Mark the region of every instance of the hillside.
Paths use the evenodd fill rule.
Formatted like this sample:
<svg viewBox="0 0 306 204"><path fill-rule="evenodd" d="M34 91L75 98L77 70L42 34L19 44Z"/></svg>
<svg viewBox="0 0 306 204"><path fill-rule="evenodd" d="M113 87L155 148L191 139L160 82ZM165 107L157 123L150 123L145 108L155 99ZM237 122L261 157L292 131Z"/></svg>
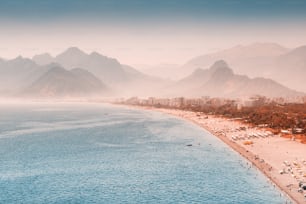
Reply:
<svg viewBox="0 0 306 204"><path fill-rule="evenodd" d="M243 75L239 75L235 74L225 61L219 60L212 65L209 69L198 69L194 71L191 75L181 80L171 87L171 92L176 93L176 95L196 96L231 97L246 97L256 95L261 95L271 97L291 97L301 95L301 94L286 87L270 79L262 78L253 78L253 79Z"/></svg>
<svg viewBox="0 0 306 204"><path fill-rule="evenodd" d="M247 46L238 46L222 51L193 58L186 63L178 72L183 74L189 73L198 68L206 68L215 61L219 59L224 59L234 68L235 73L242 74L252 77L263 77L272 79L292 89L300 91L306 92L306 86L304 78L306 75L306 46L302 46L291 50L275 44L267 43L257 43Z"/></svg>
<svg viewBox="0 0 306 204"><path fill-rule="evenodd" d="M36 63L29 59L20 56L16 58L11 60L6 60L0 61L0 93L5 94L13 94L22 89L31 83L36 80L44 73L48 70L48 66L40 66L36 64Z"/></svg>
<svg viewBox="0 0 306 204"><path fill-rule="evenodd" d="M85 70L77 68L70 70L65 70L63 67L55 66L50 69L43 75L29 86L22 91L22 95L30 96L45 97L80 97L98 95L105 94L109 91L108 87L92 74Z"/></svg>

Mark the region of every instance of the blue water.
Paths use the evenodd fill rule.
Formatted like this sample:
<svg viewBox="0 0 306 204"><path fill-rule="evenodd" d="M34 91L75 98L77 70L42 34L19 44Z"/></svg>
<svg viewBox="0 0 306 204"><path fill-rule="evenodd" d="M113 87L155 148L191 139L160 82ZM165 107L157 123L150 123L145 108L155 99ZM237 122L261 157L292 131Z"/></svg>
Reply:
<svg viewBox="0 0 306 204"><path fill-rule="evenodd" d="M165 114L100 104L71 104L67 103L57 104L38 104L0 105L0 203L134 203L266 203L285 203L286 199L257 169L251 168L247 161L230 149L216 138L193 124ZM190 147L185 145L194 144Z"/></svg>

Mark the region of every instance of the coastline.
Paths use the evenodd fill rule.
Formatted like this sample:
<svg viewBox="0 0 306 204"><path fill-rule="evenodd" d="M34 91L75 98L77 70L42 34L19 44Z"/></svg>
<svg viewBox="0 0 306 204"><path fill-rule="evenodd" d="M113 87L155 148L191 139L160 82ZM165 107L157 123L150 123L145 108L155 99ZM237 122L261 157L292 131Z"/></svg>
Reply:
<svg viewBox="0 0 306 204"><path fill-rule="evenodd" d="M223 118L190 111L171 109L166 109L140 106L123 105L133 108L143 109L144 110L157 111L175 116L192 122L218 138L232 149L248 160L250 162L258 169L289 198L295 203L306 203L306 199L304 197L305 191L302 193L298 192L298 179L306 180L306 150L305 145L289 139L276 136L272 136L264 138L259 138L247 140L246 139L237 141L233 140L232 135L242 131L232 131L237 129L241 126L248 126L236 121ZM291 164L292 162L293 167L298 166L296 170L300 170L301 165L303 170L301 178L295 176L296 172L291 171L291 173L286 172L289 167L286 162L290 163L290 168L292 169ZM248 132L259 131L257 128L246 127ZM243 144L247 141L251 141L251 144L247 145ZM280 171L284 171L285 173L280 174ZM296 151L288 151L292 149ZM229 126L233 129L228 129ZM298 161L299 163L295 165Z"/></svg>

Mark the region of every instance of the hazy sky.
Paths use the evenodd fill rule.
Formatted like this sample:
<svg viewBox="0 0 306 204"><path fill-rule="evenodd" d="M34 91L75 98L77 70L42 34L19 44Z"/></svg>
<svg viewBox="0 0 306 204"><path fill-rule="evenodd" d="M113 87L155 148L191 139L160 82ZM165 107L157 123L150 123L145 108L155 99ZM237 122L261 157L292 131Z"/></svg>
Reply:
<svg viewBox="0 0 306 204"><path fill-rule="evenodd" d="M190 58L195 56L241 44L249 44L255 42L275 42L288 47L293 47L306 44L306 0L173 0L0 0L0 57L11 58L21 55L28 57L44 52L49 52L54 56L70 46L77 46L83 50L89 52L95 50L105 55L119 59L120 62L128 64L151 64L168 63L181 64Z"/></svg>

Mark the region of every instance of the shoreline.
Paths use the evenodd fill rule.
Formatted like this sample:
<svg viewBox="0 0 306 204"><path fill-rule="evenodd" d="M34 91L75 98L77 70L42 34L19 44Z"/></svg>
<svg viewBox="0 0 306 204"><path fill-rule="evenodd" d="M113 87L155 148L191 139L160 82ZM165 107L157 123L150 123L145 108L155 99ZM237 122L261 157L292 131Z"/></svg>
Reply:
<svg viewBox="0 0 306 204"><path fill-rule="evenodd" d="M235 141L230 137L231 135L224 132L220 127L226 123L232 123L233 127L246 126L245 124L242 124L236 121L210 115L208 116L202 113L200 114L195 112L173 109L168 109L149 107L141 106L123 105L133 108L160 112L174 116L191 122L202 128L207 131L214 136L218 138L224 143L239 154L246 159L260 171L277 187L294 203L306 203L306 199L304 197L304 193L300 193L297 191L299 187L298 184L293 176L288 174L280 174L279 170L283 168L284 164L282 162L277 165L276 162L269 162L274 159L272 156L272 159L267 157L268 152L260 152L261 148L253 148L257 144L269 149L266 145L262 145L262 142L258 144L258 140L268 140L267 144L274 141L279 141L287 143L288 141L299 146L299 148L304 154L303 154L306 160L306 147L304 151L302 145L297 142L284 138L276 136L262 139L258 139L246 140L248 141L252 141L252 145L245 145L243 142L245 141ZM218 123L218 127L213 127L207 123L202 123L208 121ZM284 144L276 147L281 151L285 148ZM305 172L304 178L306 174L306 161L304 162ZM258 129L252 128L247 129L253 131ZM292 155L294 157L301 155ZM282 159L287 162L285 158ZM280 159L281 155L277 158ZM304 181L306 180L306 178L302 180Z"/></svg>
<svg viewBox="0 0 306 204"><path fill-rule="evenodd" d="M260 171L264 174L266 178L274 184L283 194L279 194L285 197L294 203L306 203L306 189L302 194L297 191L299 187L297 179L298 170L302 170L302 176L299 176L306 185L306 149L304 144L282 137L276 136L260 137L248 139L249 140L243 139L233 140L233 135L241 135L241 132L249 133L252 132L262 132L263 130L252 127L232 119L228 119L211 115L207 115L203 113L176 109L168 109L134 105L107 103L116 106L120 106L128 108L159 112L177 117L178 118L191 122L201 128L205 131L216 137L247 160ZM241 126L245 126L247 130L240 131L236 130ZM255 143L247 145L243 142L250 140ZM101 104L100 102L90 102L92 103ZM280 173L281 169L284 173Z"/></svg>

